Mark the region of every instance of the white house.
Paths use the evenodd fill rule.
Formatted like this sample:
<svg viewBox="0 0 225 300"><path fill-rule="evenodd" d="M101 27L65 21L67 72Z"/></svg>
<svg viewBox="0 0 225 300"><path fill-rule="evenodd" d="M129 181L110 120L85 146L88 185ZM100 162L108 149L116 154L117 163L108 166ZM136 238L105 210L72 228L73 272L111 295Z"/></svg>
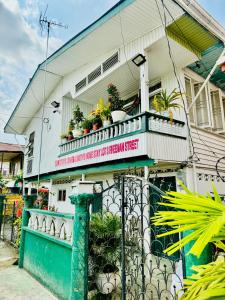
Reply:
<svg viewBox="0 0 225 300"><path fill-rule="evenodd" d="M40 186L48 187L50 191L49 206L54 206L60 211L69 213L72 209L69 198L72 192L72 182L81 179L111 182L116 174L135 168L147 178L152 176L180 178L192 189L201 192L210 192L212 179L216 183L219 193L225 195L223 180L225 176L224 164L221 159L216 170L216 163L225 153L225 75L218 67L189 112L188 108L224 48L225 31L196 1L178 0L121 0L100 18L74 37L39 65L5 127L5 132L14 133L14 129L27 137L27 149L24 161L24 180L29 188ZM100 97L108 101L107 86L112 82L117 88L122 99L139 99L125 120L74 139L62 144L60 135L68 131L68 124L73 115L73 111L77 103L86 117L95 108ZM180 100L181 108L174 111L172 124L166 113L162 114L156 113L151 106L153 96L163 89L169 94L174 88L184 93ZM144 62L139 66L135 65L133 58L144 58ZM19 118L22 114L31 118Z"/></svg>

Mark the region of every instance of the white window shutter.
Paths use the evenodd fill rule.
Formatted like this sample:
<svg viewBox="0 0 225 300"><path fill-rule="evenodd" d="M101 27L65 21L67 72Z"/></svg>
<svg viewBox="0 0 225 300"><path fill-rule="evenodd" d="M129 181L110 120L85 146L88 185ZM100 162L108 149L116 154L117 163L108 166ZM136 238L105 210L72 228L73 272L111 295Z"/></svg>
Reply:
<svg viewBox="0 0 225 300"><path fill-rule="evenodd" d="M187 107L189 108L193 100L193 92L192 88L191 79L186 77L185 78L185 85L186 95ZM194 113L195 105L190 109L189 114L190 122L191 124L195 124L195 115Z"/></svg>
<svg viewBox="0 0 225 300"><path fill-rule="evenodd" d="M223 131L224 127L223 129L223 118L222 111L223 109L219 90L215 91L212 91L211 94L212 112L213 118L213 129L217 131Z"/></svg>
<svg viewBox="0 0 225 300"><path fill-rule="evenodd" d="M196 102L196 106L197 122L197 126L204 128L208 128L211 127L210 117L210 113L209 106L207 89L205 87L199 96ZM201 87L202 84L200 83L194 85L194 89L195 95L196 95Z"/></svg>

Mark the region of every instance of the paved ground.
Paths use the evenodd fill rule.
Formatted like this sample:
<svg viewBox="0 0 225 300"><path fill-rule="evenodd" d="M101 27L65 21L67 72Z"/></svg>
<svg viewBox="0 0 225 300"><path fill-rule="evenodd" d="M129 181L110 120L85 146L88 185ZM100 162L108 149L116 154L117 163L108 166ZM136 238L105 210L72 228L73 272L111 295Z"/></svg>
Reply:
<svg viewBox="0 0 225 300"><path fill-rule="evenodd" d="M24 270L23 269L19 269L17 265L13 265L17 260L17 254L15 250L10 246L0 241L0 299L3 300L56 300L57 298L55 297Z"/></svg>

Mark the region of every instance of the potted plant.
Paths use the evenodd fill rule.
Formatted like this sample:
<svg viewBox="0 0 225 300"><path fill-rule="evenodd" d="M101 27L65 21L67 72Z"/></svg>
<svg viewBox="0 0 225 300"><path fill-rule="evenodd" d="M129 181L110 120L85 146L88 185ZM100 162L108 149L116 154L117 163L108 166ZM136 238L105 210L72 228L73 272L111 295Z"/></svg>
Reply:
<svg viewBox="0 0 225 300"><path fill-rule="evenodd" d="M74 132L70 131L68 133L68 141L75 139L74 138L73 133Z"/></svg>
<svg viewBox="0 0 225 300"><path fill-rule="evenodd" d="M90 223L90 233L89 246L90 260L93 268L92 268L95 278L95 282L98 289L102 294L108 294L112 293L116 289L120 282L120 277L119 277L117 264L119 260L120 256L121 230L121 224L120 217L109 212L103 211L105 212L92 214L92 217Z"/></svg>
<svg viewBox="0 0 225 300"><path fill-rule="evenodd" d="M101 119L103 123L103 127L106 127L110 125L111 123L110 119L111 115L110 107L108 106L104 106L101 111L100 113Z"/></svg>
<svg viewBox="0 0 225 300"><path fill-rule="evenodd" d="M90 131L92 128L92 121L88 119L86 119L82 122L81 126L83 129L84 134L86 134L90 133Z"/></svg>
<svg viewBox="0 0 225 300"><path fill-rule="evenodd" d="M67 142L68 138L68 134L65 133L61 135L61 142L62 144Z"/></svg>
<svg viewBox="0 0 225 300"><path fill-rule="evenodd" d="M169 93L168 95L166 90L162 90L160 93L155 95L152 103L153 107L156 111L156 112L163 113L168 113L168 117L170 118L170 122L172 125L173 117L173 110L177 108L179 109L182 108L182 105L176 102L176 101L182 97L182 94L174 89L170 94Z"/></svg>
<svg viewBox="0 0 225 300"><path fill-rule="evenodd" d="M95 115L92 120L92 129L94 130L98 130L102 125L102 121L100 115Z"/></svg>
<svg viewBox="0 0 225 300"><path fill-rule="evenodd" d="M76 106L73 112L74 122L73 136L76 137L82 136L83 133L81 129L81 123L83 120L84 119L83 112L81 112L79 105L76 105Z"/></svg>
<svg viewBox="0 0 225 300"><path fill-rule="evenodd" d="M123 100L120 99L120 96L116 86L111 83L108 86L107 90L109 97L109 106L111 111L111 115L114 123L120 121L124 120L126 117L126 113L127 112L123 111Z"/></svg>

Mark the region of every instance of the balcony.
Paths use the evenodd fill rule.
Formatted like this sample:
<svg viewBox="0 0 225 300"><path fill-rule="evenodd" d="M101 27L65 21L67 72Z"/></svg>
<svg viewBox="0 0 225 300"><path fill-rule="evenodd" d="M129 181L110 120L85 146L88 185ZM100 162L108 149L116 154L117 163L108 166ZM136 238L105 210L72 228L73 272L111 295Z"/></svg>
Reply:
<svg viewBox="0 0 225 300"><path fill-rule="evenodd" d="M187 154L186 127L184 122L175 119L171 122L168 117L148 112L145 112L109 126L92 132L88 134L62 144L59 146L60 150L59 158L54 165L57 167L62 166L66 164L79 166L84 165L112 160L139 156L144 155L152 159L162 160L179 161L185 160ZM73 153L77 155L69 156Z"/></svg>

